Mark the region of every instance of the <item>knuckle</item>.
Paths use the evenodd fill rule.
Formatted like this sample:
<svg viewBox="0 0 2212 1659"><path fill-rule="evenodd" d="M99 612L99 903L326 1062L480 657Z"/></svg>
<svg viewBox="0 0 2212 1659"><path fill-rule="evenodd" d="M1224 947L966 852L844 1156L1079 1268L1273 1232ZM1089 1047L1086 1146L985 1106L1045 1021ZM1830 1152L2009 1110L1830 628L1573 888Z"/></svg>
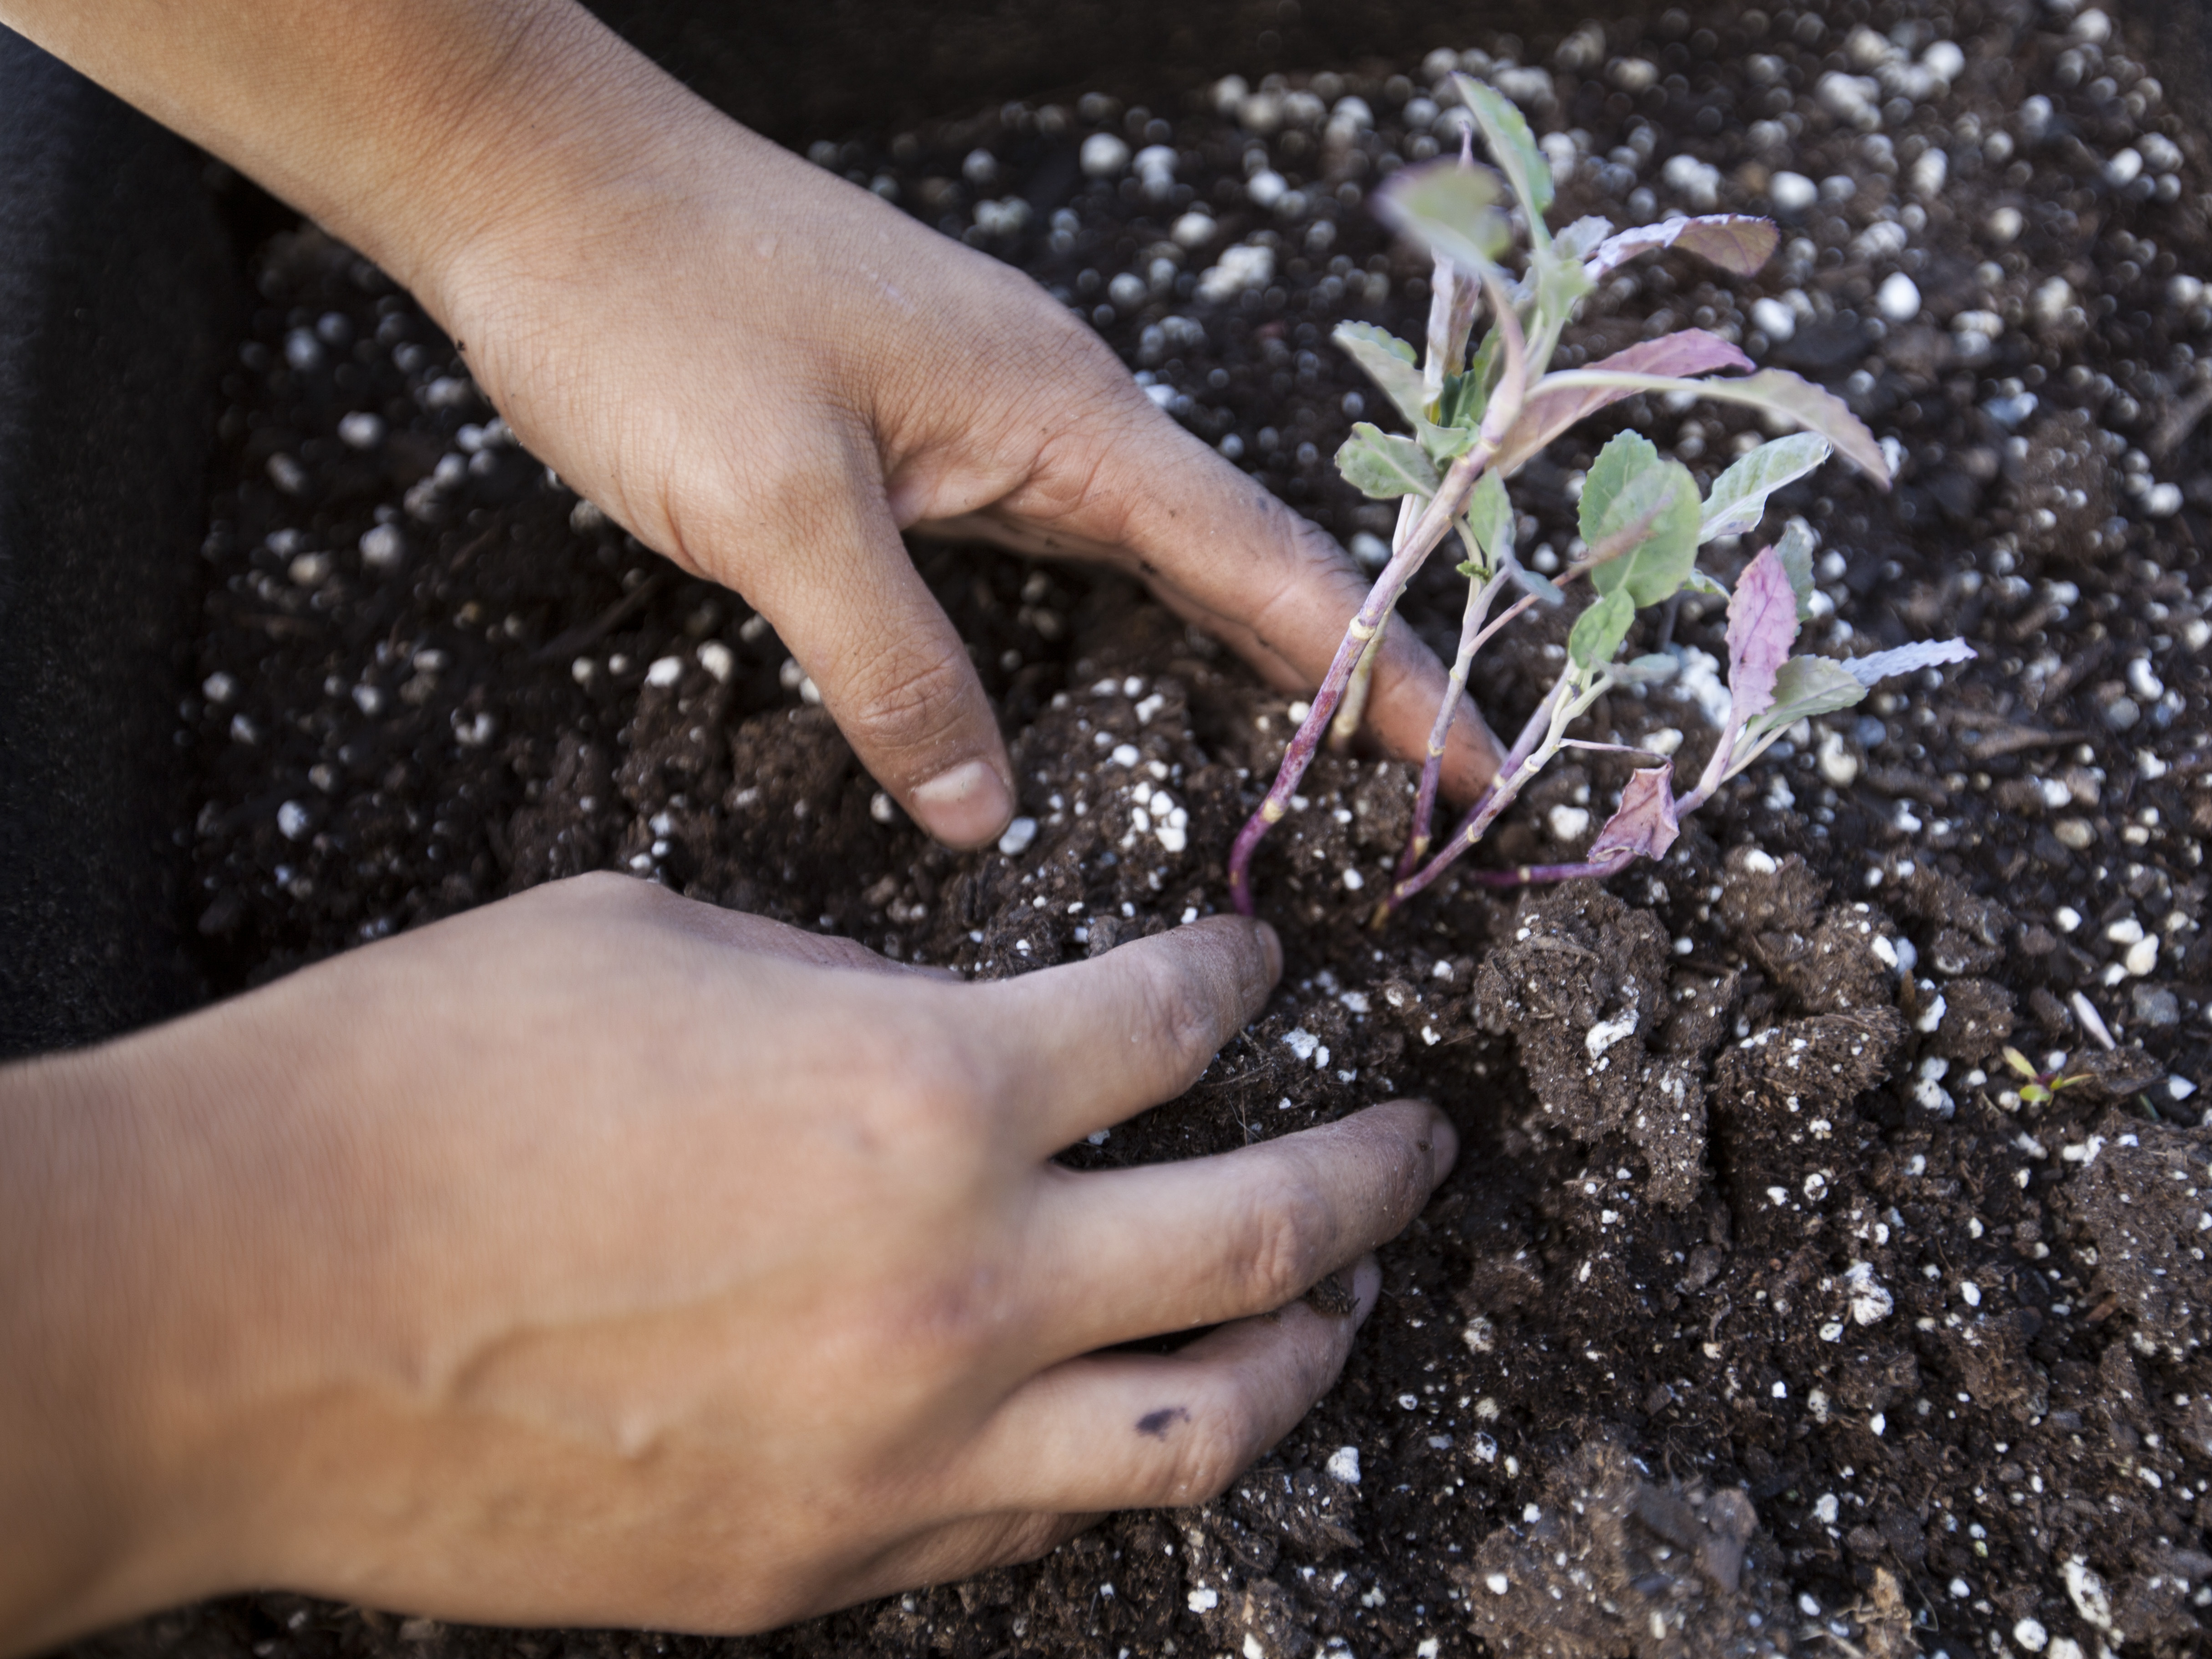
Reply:
<svg viewBox="0 0 2212 1659"><path fill-rule="evenodd" d="M1068 525L1091 543L1117 544L1126 538L1133 502L1109 487L1104 477L1110 452L1110 437L1095 422L1086 426L1062 425L1040 439L1030 477L1009 502L1022 515L1043 526Z"/></svg>
<svg viewBox="0 0 2212 1659"><path fill-rule="evenodd" d="M1276 1308L1304 1293L1327 1268L1328 1248L1334 1235L1333 1208L1325 1192L1309 1175L1297 1173L1259 1192L1246 1201L1237 1259L1247 1305L1257 1310Z"/></svg>
<svg viewBox="0 0 2212 1659"><path fill-rule="evenodd" d="M1136 1000L1137 1038L1152 1053L1164 1057L1172 1070L1192 1077L1203 1069L1220 1044L1222 1033L1217 1014L1218 989L1186 962L1153 967L1139 985Z"/></svg>
<svg viewBox="0 0 2212 1659"><path fill-rule="evenodd" d="M943 652L906 649L878 659L861 678L860 690L844 725L866 733L879 749L895 754L916 754L928 750L955 732L968 714L972 681L965 657Z"/></svg>
<svg viewBox="0 0 2212 1659"><path fill-rule="evenodd" d="M1259 1453L1264 1431L1247 1392L1233 1387L1220 1388L1194 1413L1188 1431L1174 1443L1159 1477L1158 1501L1173 1505L1198 1504L1216 1498L1229 1486Z"/></svg>

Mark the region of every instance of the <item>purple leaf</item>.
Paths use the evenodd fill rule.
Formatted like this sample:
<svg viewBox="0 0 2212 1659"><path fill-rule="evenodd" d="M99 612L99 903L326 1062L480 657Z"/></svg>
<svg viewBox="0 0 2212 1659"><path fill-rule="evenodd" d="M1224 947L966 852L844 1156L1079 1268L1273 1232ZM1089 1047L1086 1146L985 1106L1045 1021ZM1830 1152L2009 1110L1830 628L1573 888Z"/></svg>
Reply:
<svg viewBox="0 0 2212 1659"><path fill-rule="evenodd" d="M1679 828L1672 786L1672 763L1668 762L1657 768L1635 771L1624 788L1620 806L1603 827L1584 856L1592 865L1617 858L1623 863L1638 855L1656 860L1664 854L1677 837Z"/></svg>
<svg viewBox="0 0 2212 1659"><path fill-rule="evenodd" d="M1584 268L1593 282L1599 281L1625 262L1646 252L1674 246L1694 253L1738 276L1752 276L1765 264L1778 243L1778 230L1771 221L1751 216L1723 214L1677 219L1624 230L1601 243Z"/></svg>
<svg viewBox="0 0 2212 1659"><path fill-rule="evenodd" d="M1838 662L1839 665L1863 685L1870 687L1882 678L1923 668L1974 659L1978 653L1963 640L1955 638L1947 641L1925 641Z"/></svg>
<svg viewBox="0 0 2212 1659"><path fill-rule="evenodd" d="M1520 416L1507 434L1493 468L1509 474L1580 420L1615 402L1637 394L1632 389L1583 386L1560 387L1547 392L1540 384L1528 397ZM1722 369L1750 369L1755 366L1739 349L1710 332L1695 329L1681 331L1634 345L1586 368L1592 371L1690 377Z"/></svg>
<svg viewBox="0 0 2212 1659"><path fill-rule="evenodd" d="M1787 659L1798 630L1796 595L1784 567L1771 547L1761 550L1741 575L1729 608L1728 641L1732 720L1739 725L1765 712L1773 702L1777 672Z"/></svg>

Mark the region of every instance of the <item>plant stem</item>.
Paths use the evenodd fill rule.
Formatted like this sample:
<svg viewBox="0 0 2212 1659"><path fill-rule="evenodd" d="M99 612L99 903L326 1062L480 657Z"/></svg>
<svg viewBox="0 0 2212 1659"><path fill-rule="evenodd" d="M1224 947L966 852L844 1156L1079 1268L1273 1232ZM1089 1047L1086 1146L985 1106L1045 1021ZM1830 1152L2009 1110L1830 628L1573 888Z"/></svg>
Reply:
<svg viewBox="0 0 2212 1659"><path fill-rule="evenodd" d="M1275 781L1235 842L1229 863L1231 900L1241 915L1255 913L1249 875L1251 858L1268 830L1288 813L1290 799L1318 750L1362 655L1375 639L1408 580L1444 535L1465 502L1493 449L1480 443L1454 464L1400 549L1395 550L1350 623L1304 720L1287 747Z"/></svg>
<svg viewBox="0 0 2212 1659"><path fill-rule="evenodd" d="M1555 684L1498 777L1442 848L1424 867L1395 883L1375 908L1370 925L1379 928L1400 906L1431 884L1466 850L1478 842L1493 822L1557 753L1571 723L1616 682L1601 671L1570 693L1580 677L1571 667ZM1542 738L1531 747L1528 745L1540 717L1544 723Z"/></svg>
<svg viewBox="0 0 2212 1659"><path fill-rule="evenodd" d="M1492 635L1534 603L1534 595L1525 596L1496 620L1484 626L1484 618L1507 575L1501 572L1472 588L1463 619L1461 641L1431 736L1417 792L1412 830L1394 878L1401 881L1418 867L1431 842L1434 807L1439 787L1442 761L1474 655Z"/></svg>
<svg viewBox="0 0 2212 1659"><path fill-rule="evenodd" d="M1605 880L1625 868L1636 856L1631 850L1619 848L1619 855L1593 861L1516 866L1510 869L1480 869L1465 872L1464 878L1493 889L1554 883L1584 877Z"/></svg>
<svg viewBox="0 0 2212 1659"><path fill-rule="evenodd" d="M1388 627L1387 614L1384 625L1370 641L1360 657L1329 729L1328 742L1331 753L1348 752L1364 719L1372 675ZM1422 503L1416 496L1401 496L1392 541L1393 552L1401 547L1417 518ZM1439 260L1440 275L1449 267Z"/></svg>
<svg viewBox="0 0 2212 1659"><path fill-rule="evenodd" d="M1423 379L1432 400L1442 392L1447 375L1461 372L1465 366L1467 348L1481 285L1441 255L1435 261Z"/></svg>
<svg viewBox="0 0 2212 1659"><path fill-rule="evenodd" d="M1393 612L1386 612L1382 624L1370 639L1354 667L1329 729L1327 745L1331 754L1348 753L1364 720L1374 670Z"/></svg>
<svg viewBox="0 0 2212 1659"><path fill-rule="evenodd" d="M1703 805L1733 771L1741 768L1732 766L1742 723L1740 718L1732 711L1694 789L1677 798L1674 805L1678 819Z"/></svg>
<svg viewBox="0 0 2212 1659"><path fill-rule="evenodd" d="M1431 403L1442 394L1447 377L1463 369L1474 313L1483 290L1480 283L1440 254L1434 261L1423 379ZM1379 631L1361 657L1330 727L1328 742L1331 753L1347 752L1364 718L1374 666L1378 657L1382 635ZM1415 497L1401 497L1393 541L1394 550L1409 531L1419 505Z"/></svg>
<svg viewBox="0 0 2212 1659"><path fill-rule="evenodd" d="M1525 343L1517 315L1494 277L1483 279L1504 335L1505 364L1498 391L1486 413L1476 442L1449 468L1435 495L1427 501L1348 627L1305 719L1288 745L1273 785L1240 832L1231 849L1229 872L1231 900L1240 915L1254 915L1249 862L1268 830L1288 813L1291 799L1320 746L1356 667L1407 582L1464 511L1475 484L1521 411L1526 392Z"/></svg>

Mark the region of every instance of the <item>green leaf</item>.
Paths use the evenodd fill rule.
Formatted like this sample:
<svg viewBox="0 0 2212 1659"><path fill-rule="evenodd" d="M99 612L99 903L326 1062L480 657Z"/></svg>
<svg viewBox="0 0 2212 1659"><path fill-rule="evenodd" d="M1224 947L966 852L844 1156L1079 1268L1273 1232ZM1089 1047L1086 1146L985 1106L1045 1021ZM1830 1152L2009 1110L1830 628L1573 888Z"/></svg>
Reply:
<svg viewBox="0 0 2212 1659"><path fill-rule="evenodd" d="M1501 332L1494 327L1488 331L1472 353L1466 372L1482 390L1486 401L1488 394L1495 386L1502 369L1503 342Z"/></svg>
<svg viewBox="0 0 2212 1659"><path fill-rule="evenodd" d="M1797 617L1801 623L1812 618L1811 601L1815 592L1812 571L1812 555L1816 543L1809 528L1802 519L1791 519L1774 550L1796 596Z"/></svg>
<svg viewBox="0 0 2212 1659"><path fill-rule="evenodd" d="M1538 260L1537 309L1540 317L1565 320L1571 317L1573 306L1595 288L1579 259L1560 259L1555 254Z"/></svg>
<svg viewBox="0 0 2212 1659"><path fill-rule="evenodd" d="M1416 423L1416 435L1424 451L1440 469L1473 447L1480 434L1474 425L1438 426L1424 419Z"/></svg>
<svg viewBox="0 0 2212 1659"><path fill-rule="evenodd" d="M1631 478L1657 469L1659 459L1656 446L1638 434L1624 431L1607 442L1586 473L1579 503L1580 532L1585 542L1594 545L1602 532L1596 527L1605 521L1614 500Z"/></svg>
<svg viewBox="0 0 2212 1659"><path fill-rule="evenodd" d="M1515 560L1508 568L1509 574L1517 585L1547 605L1555 608L1564 604L1565 596L1562 589L1545 575L1528 569Z"/></svg>
<svg viewBox="0 0 2212 1659"><path fill-rule="evenodd" d="M1608 663L1620 648L1632 622L1636 607L1626 591L1615 590L1588 606L1577 618L1570 634L1567 650L1573 661L1585 669L1593 671Z"/></svg>
<svg viewBox="0 0 2212 1659"><path fill-rule="evenodd" d="M1795 722L1853 706L1864 698L1868 688L1840 665L1826 658L1799 654L1783 664L1776 677L1773 690L1774 702L1760 715L1747 724L1747 732L1754 736L1786 727Z"/></svg>
<svg viewBox="0 0 2212 1659"><path fill-rule="evenodd" d="M1700 388L1701 395L1748 404L1779 416L1826 438L1885 489L1892 481L1890 465L1879 441L1840 398L1785 370L1765 368L1748 376L1720 384L1719 391L1711 382Z"/></svg>
<svg viewBox="0 0 2212 1659"><path fill-rule="evenodd" d="M1660 461L1654 446L1638 434L1624 432L1607 443L1588 473L1580 505L1580 526L1584 541L1594 550L1643 524L1644 527L1632 549L1591 568L1591 581L1600 593L1625 592L1638 607L1662 600L1679 590L1693 569L1700 508L1694 479L1680 463Z"/></svg>
<svg viewBox="0 0 2212 1659"><path fill-rule="evenodd" d="M1555 251L1562 259L1580 263L1613 233L1613 226L1609 220L1595 216L1578 219L1557 234L1554 239Z"/></svg>
<svg viewBox="0 0 2212 1659"><path fill-rule="evenodd" d="M1496 473L1486 473L1472 493L1463 520L1485 562L1493 569L1512 556L1514 517L1503 482Z"/></svg>
<svg viewBox="0 0 2212 1659"><path fill-rule="evenodd" d="M1345 480L1372 499L1387 499L1410 495L1432 496L1438 487L1438 475L1419 444L1412 439L1385 434L1370 422L1355 423L1352 435L1338 451L1335 462Z"/></svg>
<svg viewBox="0 0 2212 1659"><path fill-rule="evenodd" d="M1358 364L1411 424L1426 418L1431 395L1419 370L1414 348L1373 324L1356 322L1341 322L1333 332L1331 340Z"/></svg>
<svg viewBox="0 0 2212 1659"><path fill-rule="evenodd" d="M1614 666L1613 672L1616 678L1631 684L1650 684L1662 682L1671 678L1679 671L1679 659L1666 652L1645 654Z"/></svg>
<svg viewBox="0 0 2212 1659"><path fill-rule="evenodd" d="M1472 368L1465 374L1448 375L1437 404L1440 424L1466 428L1471 431L1479 427L1487 404L1487 392L1479 368Z"/></svg>
<svg viewBox="0 0 2212 1659"><path fill-rule="evenodd" d="M1395 229L1419 239L1435 255L1446 258L1472 274L1492 270L1510 240L1507 221L1496 205L1499 194L1497 175L1487 169L1447 159L1399 168L1374 195L1376 211Z"/></svg>
<svg viewBox="0 0 2212 1659"><path fill-rule="evenodd" d="M1757 529L1771 495L1808 474L1826 461L1832 451L1829 441L1815 433L1801 432L1758 445L1726 469L1715 481L1703 507L1700 544L1727 535L1741 535Z"/></svg>
<svg viewBox="0 0 2212 1659"><path fill-rule="evenodd" d="M1533 240L1545 240L1542 222L1553 203L1554 191L1551 171L1519 108L1492 88L1462 73L1453 76L1453 86L1474 114L1494 161L1504 173L1531 223Z"/></svg>
<svg viewBox="0 0 2212 1659"><path fill-rule="evenodd" d="M1693 568L1684 581L1685 589L1701 594L1726 599L1729 597L1729 590L1712 575L1700 568Z"/></svg>

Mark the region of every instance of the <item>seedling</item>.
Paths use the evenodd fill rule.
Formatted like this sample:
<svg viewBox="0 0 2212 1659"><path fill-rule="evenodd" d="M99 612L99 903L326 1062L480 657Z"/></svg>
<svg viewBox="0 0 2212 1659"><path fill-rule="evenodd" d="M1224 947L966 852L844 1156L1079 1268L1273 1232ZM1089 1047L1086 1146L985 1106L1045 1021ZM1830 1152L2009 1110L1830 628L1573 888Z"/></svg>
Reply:
<svg viewBox="0 0 2212 1659"><path fill-rule="evenodd" d="M2021 1103L2039 1105L2051 1101L2062 1091L2087 1080L2087 1074L2067 1075L2057 1071L2039 1071L2016 1048L2008 1045L2002 1051L2008 1067L2026 1080L2017 1092Z"/></svg>
<svg viewBox="0 0 2212 1659"><path fill-rule="evenodd" d="M1886 489L1891 469L1881 445L1839 399L1791 374L1757 368L1731 343L1695 328L1638 343L1580 370L1548 367L1579 300L1627 260L1670 247L1695 253L1739 276L1763 266L1779 239L1771 222L1738 214L1681 218L1617 232L1602 218L1583 218L1554 234L1545 222L1554 194L1550 170L1518 110L1488 86L1459 75L1454 85L1472 111L1498 172L1473 162L1470 137L1459 158L1401 169L1376 197L1384 219L1425 244L1435 262L1425 355L1372 325L1346 323L1334 335L1407 422L1410 436L1359 422L1335 459L1344 477L1369 497L1400 503L1390 556L1347 631L1268 792L1235 842L1230 869L1233 902L1252 913L1251 860L1261 839L1283 817L1325 734L1356 726L1379 636L1407 584L1449 532L1459 535L1469 588L1457 650L1425 751L1409 838L1373 919L1377 926L1472 848L1563 748L1641 755L1659 763L1632 773L1617 810L1578 862L1475 872L1474 879L1499 886L1614 874L1638 858L1663 855L1686 815L1756 760L1795 722L1856 704L1881 678L1973 656L1964 641L1923 642L1849 660L1790 653L1813 595L1810 533L1797 525L1743 570L1733 592L1697 564L1699 547L1759 528L1771 495L1840 452ZM1611 439L1587 472L1578 507L1583 550L1555 580L1521 566L1506 480L1578 421L1640 392L1678 393L1748 405L1802 429L1753 448L1720 475L1702 499L1690 471L1632 431ZM1663 680L1676 665L1666 653L1620 659L1637 614L1689 589L1729 599L1729 714L1709 761L1690 790L1676 793L1671 759L1570 736L1574 721L1608 690ZM1569 633L1566 662L1482 796L1439 846L1432 832L1442 758L1473 660L1486 643L1535 605L1559 606L1585 580L1590 597ZM1510 240L1507 191L1527 228L1527 257L1518 278L1500 265ZM1491 325L1469 355L1476 314L1486 307Z"/></svg>

